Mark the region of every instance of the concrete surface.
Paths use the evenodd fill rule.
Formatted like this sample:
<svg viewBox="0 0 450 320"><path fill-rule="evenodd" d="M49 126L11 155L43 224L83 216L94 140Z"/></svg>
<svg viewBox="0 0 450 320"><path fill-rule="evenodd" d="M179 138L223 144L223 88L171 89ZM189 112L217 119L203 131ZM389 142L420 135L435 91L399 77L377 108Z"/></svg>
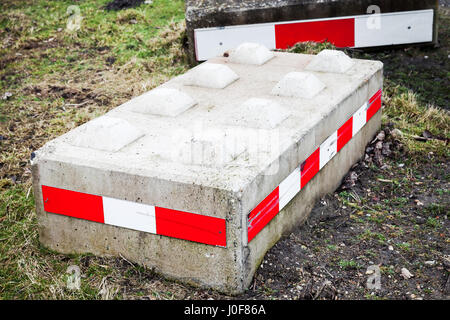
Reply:
<svg viewBox="0 0 450 320"><path fill-rule="evenodd" d="M140 112L139 107L153 111L151 94L147 93L128 102L48 143L36 152L32 167L40 240L44 246L65 253L92 253L98 255L121 255L132 261L152 268L168 277L230 293L238 293L244 291L264 254L284 232L303 221L317 198L324 193L334 190L351 165L363 155L365 147L380 126L380 111L262 231L249 244L247 237L248 214L322 143L346 121L383 86L382 63L373 61L353 60L353 66L343 73L308 71L326 86L312 98L285 97L271 94L272 89L289 72L303 72L315 56L275 52L274 57L261 65L232 63L225 57L214 58L153 90L173 89L190 97L196 103L180 111L176 106L176 113L153 112ZM226 220L226 246L214 246L45 212L42 185L95 195L219 218ZM219 64L239 77L220 89L186 84L186 79L191 79L207 64ZM126 138L106 149L113 133L119 136L123 131ZM222 83L220 74L208 74L212 83ZM84 137L85 144L79 142L80 135ZM164 99L156 99L161 103L167 103Z"/></svg>

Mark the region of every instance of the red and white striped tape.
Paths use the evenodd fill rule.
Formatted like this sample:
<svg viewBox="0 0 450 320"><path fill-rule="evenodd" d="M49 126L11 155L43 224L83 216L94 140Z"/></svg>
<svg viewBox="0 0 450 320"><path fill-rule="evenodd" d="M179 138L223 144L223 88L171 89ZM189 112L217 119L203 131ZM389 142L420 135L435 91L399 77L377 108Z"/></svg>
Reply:
<svg viewBox="0 0 450 320"><path fill-rule="evenodd" d="M350 119L345 122L339 129L332 134L298 167L253 210L248 214L248 243L252 240L306 185L362 128L373 116L381 107L381 102L382 90L379 90L371 99L357 110Z"/></svg>
<svg viewBox="0 0 450 320"><path fill-rule="evenodd" d="M195 29L194 34L196 55L197 61L204 61L222 54L227 50L234 48L245 42L256 42L264 45L269 49L286 49L300 42L310 41L321 42L328 41L339 47L351 47L358 48L428 42L433 41L434 10L422 10L353 16L280 22Z"/></svg>
<svg viewBox="0 0 450 320"><path fill-rule="evenodd" d="M213 245L226 247L226 223L225 219L185 212L134 202L78 192L42 185L42 192L45 212L48 212L115 226L151 233L181 239Z"/></svg>

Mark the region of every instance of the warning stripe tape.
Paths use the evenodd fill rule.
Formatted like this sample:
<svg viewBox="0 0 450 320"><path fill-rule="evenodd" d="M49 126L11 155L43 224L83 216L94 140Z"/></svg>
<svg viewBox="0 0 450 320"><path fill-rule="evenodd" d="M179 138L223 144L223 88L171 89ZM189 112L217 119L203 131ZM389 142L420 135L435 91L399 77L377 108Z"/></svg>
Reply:
<svg viewBox="0 0 450 320"><path fill-rule="evenodd" d="M226 247L226 223L225 219L169 209L145 204L111 198L42 185L42 193L45 212L53 213L134 230L212 245Z"/></svg>
<svg viewBox="0 0 450 320"><path fill-rule="evenodd" d="M203 61L220 55L227 50L234 48L244 42L257 42L263 44L269 49L287 49L299 42L311 41L318 42L327 41L341 48L349 47L358 48L428 42L433 41L434 9L389 13L369 14L353 16L266 23L206 28L199 28L194 30L194 36L196 57L198 61Z"/></svg>
<svg viewBox="0 0 450 320"><path fill-rule="evenodd" d="M248 214L248 243L282 210L307 184L363 127L381 108L381 104L382 90L380 89L368 102L363 105L341 126L326 139L312 154L285 179L253 210Z"/></svg>

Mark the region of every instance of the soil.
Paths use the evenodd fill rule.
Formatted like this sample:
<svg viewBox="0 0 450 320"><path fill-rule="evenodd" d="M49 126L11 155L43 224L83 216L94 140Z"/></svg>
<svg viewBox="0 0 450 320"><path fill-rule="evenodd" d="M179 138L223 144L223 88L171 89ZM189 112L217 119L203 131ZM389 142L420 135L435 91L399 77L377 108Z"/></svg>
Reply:
<svg viewBox="0 0 450 320"><path fill-rule="evenodd" d="M434 158L431 154L429 161L419 167L414 177L397 186L395 181L405 181L405 171L398 167L406 155L401 145L388 134L383 143L391 145L392 151L389 157L379 158L378 165L374 166L376 154L369 155L377 141L367 148L369 152L364 159L355 165L338 191L323 198L316 205L306 223L269 250L256 274L253 287L244 297L263 299L269 296L284 299L449 299L450 246L445 241L449 236L448 209L450 205L450 195L433 192L439 188L448 188L448 183L442 184L442 177L449 174L448 159ZM365 270L372 265L377 265L381 270L381 290L368 290L365 285L369 277ZM401 273L402 267L407 269L415 276L405 280ZM357 179L349 189L346 184L356 172ZM344 189L350 200L349 204L342 201ZM436 203L442 204L440 209L433 210ZM389 127L382 132L390 132Z"/></svg>
<svg viewBox="0 0 450 320"><path fill-rule="evenodd" d="M122 10L124 9L137 7L144 3L144 0L114 0L109 2L105 5L105 9L108 10L116 10L114 11Z"/></svg>

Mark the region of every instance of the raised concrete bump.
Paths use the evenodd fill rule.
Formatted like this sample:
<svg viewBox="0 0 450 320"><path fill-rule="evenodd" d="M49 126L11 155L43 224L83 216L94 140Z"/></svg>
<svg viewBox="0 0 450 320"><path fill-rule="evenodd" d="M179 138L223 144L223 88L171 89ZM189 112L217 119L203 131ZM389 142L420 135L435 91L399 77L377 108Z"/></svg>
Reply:
<svg viewBox="0 0 450 320"><path fill-rule="evenodd" d="M240 105L239 109L231 115L227 123L243 127L247 127L265 129L274 129L281 123L290 116L290 112L275 101L269 99L255 98L250 98Z"/></svg>
<svg viewBox="0 0 450 320"><path fill-rule="evenodd" d="M275 95L289 97L307 98L310 99L314 97L322 91L327 86L322 82L313 74L305 72L290 72L282 78L272 90L272 94Z"/></svg>
<svg viewBox="0 0 450 320"><path fill-rule="evenodd" d="M144 135L142 132L134 127L126 121L122 119L104 116L94 120L89 123L77 128L77 132L69 142L72 145L77 147L90 148L110 152L116 152Z"/></svg>
<svg viewBox="0 0 450 320"><path fill-rule="evenodd" d="M263 45L256 43L243 43L234 50L232 50L229 57L229 61L233 63L248 64L258 65L262 65L274 57L273 53Z"/></svg>
<svg viewBox="0 0 450 320"><path fill-rule="evenodd" d="M184 75L184 83L185 85L202 87L207 88L222 89L226 87L230 84L239 79L239 76L231 69L227 66L222 64L208 63L204 63L190 71Z"/></svg>
<svg viewBox="0 0 450 320"><path fill-rule="evenodd" d="M196 105L196 101L188 95L180 90L169 88L157 88L138 97L129 102L129 110L137 113L157 115L174 117Z"/></svg>
<svg viewBox="0 0 450 320"><path fill-rule="evenodd" d="M338 50L329 50L327 49L322 51L312 59L312 61L307 65L306 70L311 71L323 72L344 73L348 71L354 64L353 60L349 57L343 52Z"/></svg>

